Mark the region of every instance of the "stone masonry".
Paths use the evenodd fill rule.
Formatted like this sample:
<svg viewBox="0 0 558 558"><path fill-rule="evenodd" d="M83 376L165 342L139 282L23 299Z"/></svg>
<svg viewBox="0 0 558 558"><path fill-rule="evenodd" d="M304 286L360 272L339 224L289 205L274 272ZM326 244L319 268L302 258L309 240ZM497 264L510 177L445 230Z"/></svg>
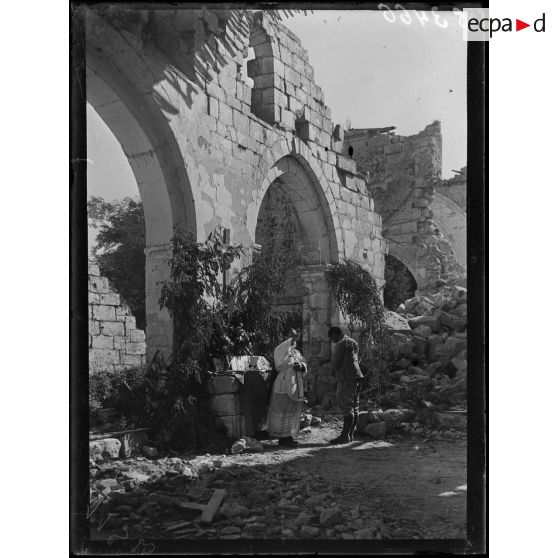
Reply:
<svg viewBox="0 0 558 558"><path fill-rule="evenodd" d="M362 175L357 172L356 161L345 153L342 127L333 123L321 89L315 82L307 53L296 36L267 13L245 10L203 9L165 9L143 10L115 7L84 8L86 32L87 99L116 136L126 154L137 181L144 207L146 224L146 330L148 357L159 349L168 357L172 351L172 324L167 313L159 308L160 281L168 276L169 244L175 224L190 229L201 242L218 225L230 230L231 243L255 248L260 211L267 193L279 190L288 197L298 225L297 249L303 256L299 269L304 341L312 377L316 382L331 355L327 327L341 321L324 276L325 265L348 257L364 265L383 286L384 255L388 247L382 236L382 221ZM247 265L252 257L249 250L239 266Z"/></svg>
<svg viewBox="0 0 558 558"><path fill-rule="evenodd" d="M437 192L447 197L460 207L460 209L466 212L467 191L467 167L465 166L460 169L452 178L441 181L437 188Z"/></svg>
<svg viewBox="0 0 558 558"><path fill-rule="evenodd" d="M436 121L417 134L407 137L394 134L393 127L377 129L352 129L344 134L344 152L354 159L359 170L364 173L368 190L374 199L376 209L382 215L383 235L388 244L389 254L400 260L414 276L419 290L435 289L441 281L463 273L463 267L457 259L450 239L438 222L433 205L436 196L435 192L441 181L441 135L440 122ZM444 200L438 195L437 200L438 217L449 217ZM465 235L465 224L463 220L461 232ZM464 253L464 245L459 252L460 258Z"/></svg>
<svg viewBox="0 0 558 558"><path fill-rule="evenodd" d="M107 278L100 276L99 267L95 262L89 262L89 372L102 371L117 372L130 368L134 368L145 364L146 345L144 331L136 328L135 318L131 314L129 309L119 294L115 293L110 286Z"/></svg>

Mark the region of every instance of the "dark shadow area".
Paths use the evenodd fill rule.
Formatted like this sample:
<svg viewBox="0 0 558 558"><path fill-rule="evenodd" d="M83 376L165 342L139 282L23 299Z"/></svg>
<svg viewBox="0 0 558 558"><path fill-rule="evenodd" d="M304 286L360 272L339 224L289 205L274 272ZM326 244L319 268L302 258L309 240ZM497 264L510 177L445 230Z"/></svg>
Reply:
<svg viewBox="0 0 558 558"><path fill-rule="evenodd" d="M417 289L417 283L410 271L400 260L389 254L385 256L385 271L384 304L390 310L396 310L399 305L406 300L413 297Z"/></svg>

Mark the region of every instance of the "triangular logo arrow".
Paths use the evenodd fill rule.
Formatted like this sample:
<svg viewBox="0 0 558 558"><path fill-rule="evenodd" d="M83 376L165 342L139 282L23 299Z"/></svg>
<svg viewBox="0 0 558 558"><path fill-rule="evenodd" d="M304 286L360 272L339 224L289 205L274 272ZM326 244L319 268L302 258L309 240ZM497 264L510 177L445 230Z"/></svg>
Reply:
<svg viewBox="0 0 558 558"><path fill-rule="evenodd" d="M516 31L519 31L528 27L530 27L530 24L523 22L522 20L516 19Z"/></svg>

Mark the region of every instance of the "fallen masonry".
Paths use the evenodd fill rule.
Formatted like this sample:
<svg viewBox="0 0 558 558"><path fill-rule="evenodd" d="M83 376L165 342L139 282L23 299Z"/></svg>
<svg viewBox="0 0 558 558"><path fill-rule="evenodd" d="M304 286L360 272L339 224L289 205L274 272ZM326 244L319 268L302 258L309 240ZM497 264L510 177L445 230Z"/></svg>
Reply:
<svg viewBox="0 0 558 558"><path fill-rule="evenodd" d="M281 451L271 442L263 442L264 452L235 455L216 455L168 457L151 459L141 457L92 463L90 518L93 538L107 538L126 529L131 537L202 539L315 538L342 539L368 539L457 536L465 530L465 493L456 490L465 483L465 441L426 440L422 437L389 435L390 443L370 443L356 442L343 448L330 447L326 441L340 425L336 419L327 418L297 449ZM451 492L450 519L442 524L436 516L437 500L441 494ZM221 501L212 507L213 517L203 519L202 514L211 503ZM413 519L418 504L425 530ZM417 490L412 503L406 499L409 489ZM393 465L405 458L407 466L398 470Z"/></svg>

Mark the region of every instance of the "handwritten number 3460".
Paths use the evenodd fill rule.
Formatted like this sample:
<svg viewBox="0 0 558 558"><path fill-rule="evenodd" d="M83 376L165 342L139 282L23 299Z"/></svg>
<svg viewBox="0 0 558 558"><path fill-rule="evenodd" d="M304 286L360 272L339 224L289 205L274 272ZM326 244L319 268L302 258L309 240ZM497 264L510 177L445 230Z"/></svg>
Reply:
<svg viewBox="0 0 558 558"><path fill-rule="evenodd" d="M400 4L395 4L394 7L398 14L401 22L407 25L411 24L413 20L410 11L406 9ZM390 23L394 23L397 18L396 13L386 4L381 3L377 6L383 11L384 18ZM432 6L432 16L435 23L442 28L448 28L448 21L440 15L436 6ZM420 24L424 26L429 19L427 13L424 11L411 10Z"/></svg>

